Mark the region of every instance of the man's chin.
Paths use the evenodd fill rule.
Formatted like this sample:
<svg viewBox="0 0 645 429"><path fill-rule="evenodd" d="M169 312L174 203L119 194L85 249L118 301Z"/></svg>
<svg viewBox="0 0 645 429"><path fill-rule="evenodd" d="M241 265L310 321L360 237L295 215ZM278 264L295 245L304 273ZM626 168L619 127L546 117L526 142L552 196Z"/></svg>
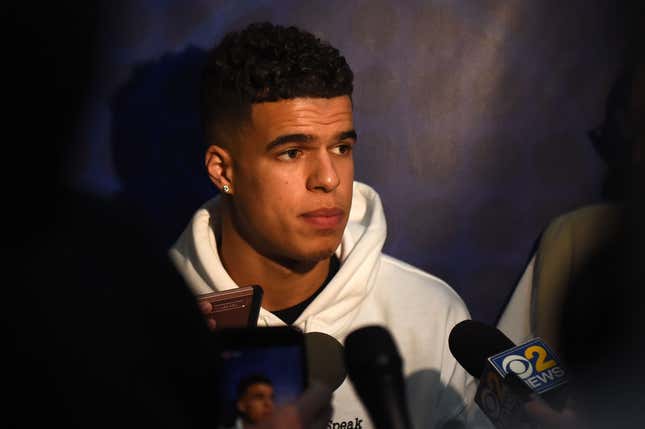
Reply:
<svg viewBox="0 0 645 429"><path fill-rule="evenodd" d="M326 249L313 253L311 253L306 259L306 261L310 262L315 263L331 258L334 253L335 249Z"/></svg>
<svg viewBox="0 0 645 429"><path fill-rule="evenodd" d="M335 249L326 248L317 250L301 251L296 254L292 254L289 258L279 258L278 261L283 265L293 270L300 272L306 272L313 268L322 261L330 259L334 253Z"/></svg>

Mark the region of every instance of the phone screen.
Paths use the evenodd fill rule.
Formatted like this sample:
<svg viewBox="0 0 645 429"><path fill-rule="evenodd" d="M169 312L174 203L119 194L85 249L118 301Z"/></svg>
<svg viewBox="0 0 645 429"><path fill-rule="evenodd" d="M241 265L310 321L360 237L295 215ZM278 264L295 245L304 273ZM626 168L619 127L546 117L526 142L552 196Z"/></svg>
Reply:
<svg viewBox="0 0 645 429"><path fill-rule="evenodd" d="M219 361L217 383L219 403L219 423L221 427L233 426L237 420L256 425L271 415L275 407L295 400L305 389L307 373L303 334L289 327L279 328L263 328L229 329L219 331Z"/></svg>

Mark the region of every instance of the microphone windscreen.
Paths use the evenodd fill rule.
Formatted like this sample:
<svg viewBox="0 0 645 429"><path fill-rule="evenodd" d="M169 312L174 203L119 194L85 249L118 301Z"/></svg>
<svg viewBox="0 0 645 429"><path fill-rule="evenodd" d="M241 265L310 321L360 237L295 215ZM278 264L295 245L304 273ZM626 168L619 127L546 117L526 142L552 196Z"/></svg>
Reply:
<svg viewBox="0 0 645 429"><path fill-rule="evenodd" d="M342 384L346 377L343 346L333 337L324 333L318 332L310 332L305 334L305 343L307 359L309 381L317 381L334 390Z"/></svg>
<svg viewBox="0 0 645 429"><path fill-rule="evenodd" d="M396 346L389 332L380 326L369 326L354 331L348 335L345 341L345 357L347 370L349 374L361 372L364 370L388 370L401 371L401 359Z"/></svg>
<svg viewBox="0 0 645 429"><path fill-rule="evenodd" d="M402 361L394 340L388 330L381 326L370 326L361 328L350 333L345 340L345 359L348 376L362 403L368 411L375 428L380 429L407 429L411 428L405 390L405 384L402 369Z"/></svg>
<svg viewBox="0 0 645 429"><path fill-rule="evenodd" d="M478 379L482 374L488 358L496 354L516 346L506 335L496 328L477 321L469 320L464 320L453 327L450 333L448 342L451 353L463 368L472 376Z"/></svg>

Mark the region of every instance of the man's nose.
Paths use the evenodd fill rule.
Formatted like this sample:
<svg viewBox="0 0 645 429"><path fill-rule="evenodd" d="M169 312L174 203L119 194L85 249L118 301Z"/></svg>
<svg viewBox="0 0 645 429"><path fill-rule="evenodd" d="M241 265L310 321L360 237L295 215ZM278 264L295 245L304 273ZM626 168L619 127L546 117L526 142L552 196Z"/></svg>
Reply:
<svg viewBox="0 0 645 429"><path fill-rule="evenodd" d="M307 189L313 191L318 191L329 192L335 189L339 185L340 181L332 156L326 151L320 154L310 161L309 172L307 179Z"/></svg>

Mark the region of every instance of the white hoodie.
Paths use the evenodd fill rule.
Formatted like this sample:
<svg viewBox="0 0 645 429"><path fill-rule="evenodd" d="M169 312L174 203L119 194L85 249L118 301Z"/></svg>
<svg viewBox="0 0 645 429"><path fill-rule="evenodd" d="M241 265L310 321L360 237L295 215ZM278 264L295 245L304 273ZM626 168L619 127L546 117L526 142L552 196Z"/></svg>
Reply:
<svg viewBox="0 0 645 429"><path fill-rule="evenodd" d="M342 342L349 333L363 326L376 324L384 326L391 332L402 356L409 408L413 426L417 429L438 427L449 420L458 420L463 423L472 409L479 421L482 415L471 404L476 387L474 381L453 358L448 347L448 335L455 324L469 317L468 311L459 296L443 281L407 264L381 253L386 236L386 224L379 195L366 184L355 182L349 220L340 245L336 252L341 264L335 276L295 321L294 325L306 332L322 332L333 336ZM219 258L212 220L217 202L215 197L197 211L191 222L170 251L174 263L196 295L238 287L225 270ZM368 415L354 391L348 379L335 391L333 403L334 415L327 427L334 429L373 428ZM257 325L272 326L284 325L283 321L267 310L261 309ZM489 426L485 419L475 425Z"/></svg>

